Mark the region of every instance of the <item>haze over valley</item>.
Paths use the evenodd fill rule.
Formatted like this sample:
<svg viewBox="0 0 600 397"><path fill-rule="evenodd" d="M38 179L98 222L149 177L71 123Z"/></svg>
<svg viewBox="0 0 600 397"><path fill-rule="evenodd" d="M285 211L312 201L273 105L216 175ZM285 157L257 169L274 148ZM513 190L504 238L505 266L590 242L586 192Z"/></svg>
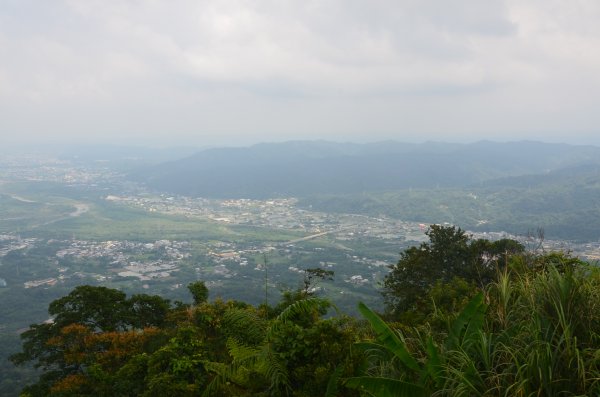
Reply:
<svg viewBox="0 0 600 397"><path fill-rule="evenodd" d="M8 1L0 6L0 395L137 395L234 395L359 396L376 372L416 395L458 390L472 372L452 367L459 340L468 351L471 331L500 346L495 357L515 357L535 345L533 367L508 362L488 369L491 359L468 368L486 368L472 386L527 395L591 395L600 387L596 351L600 240L600 3L586 0L410 1L295 2L243 1ZM533 329L546 323L546 307L514 306L515 316L493 308L511 306L492 290L503 277L515 288L515 302L545 302L552 281L579 288L575 331ZM382 363L352 347L357 340L375 342L375 333L400 346L377 357L391 357L406 348L404 341L420 340L398 359ZM586 370L535 367L547 352L555 354L548 363L587 363ZM557 343L527 339L531 336L564 335ZM385 322L399 323L406 337L398 339ZM529 288L522 280L534 280L540 288ZM504 379L516 379L514 385L497 386ZM531 312L543 320L528 323ZM518 339L508 331L521 329ZM501 346L514 348L512 356Z"/></svg>
<svg viewBox="0 0 600 397"><path fill-rule="evenodd" d="M213 296L259 304L265 300L278 301L282 292L294 289L302 281L304 269L317 267L335 272L335 278L314 290L330 298L341 310L354 315L358 300L379 308L379 286L402 250L425 241L429 224L458 225L475 237L493 240L514 238L533 250L564 251L593 262L600 258L600 231L593 226L600 213L599 148L530 142L455 144L440 143L406 144L395 142L357 144L316 141L296 141L247 147L204 149L191 155L185 150L178 159L175 151L120 147L72 148L63 152L13 153L0 161L0 292L5 303L0 312L2 338L6 343L5 356L13 351L18 334L30 323L46 320L45 305L80 284L109 286L131 293L153 293L172 299L187 300L186 285L195 280L203 280Z"/></svg>

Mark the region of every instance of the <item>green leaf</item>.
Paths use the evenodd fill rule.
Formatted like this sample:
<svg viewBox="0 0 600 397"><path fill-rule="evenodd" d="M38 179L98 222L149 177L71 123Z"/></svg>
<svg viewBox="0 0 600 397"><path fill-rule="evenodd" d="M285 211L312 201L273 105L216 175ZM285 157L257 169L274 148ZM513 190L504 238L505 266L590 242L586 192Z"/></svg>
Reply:
<svg viewBox="0 0 600 397"><path fill-rule="evenodd" d="M397 357L401 360L401 362L411 369L420 372L421 370L417 362L410 354L403 343L395 332L374 312L361 302L360 302L358 306L360 312L370 323L377 334L377 338L380 343Z"/></svg>
<svg viewBox="0 0 600 397"><path fill-rule="evenodd" d="M244 363L245 362L256 358L260 353L260 349L246 346L240 343L233 338L229 338L226 343L229 353L232 357L234 362Z"/></svg>
<svg viewBox="0 0 600 397"><path fill-rule="evenodd" d="M280 330L283 325L296 318L303 316L310 316L319 313L319 309L324 306L328 305L326 300L318 298L308 298L297 301L290 305L275 318L267 331L266 340L272 340L276 333Z"/></svg>
<svg viewBox="0 0 600 397"><path fill-rule="evenodd" d="M425 372L433 381L436 386L440 386L443 381L442 376L442 369L441 360L439 355L438 350L433 341L432 337L430 336L427 341L427 347L428 359L425 365Z"/></svg>
<svg viewBox="0 0 600 397"><path fill-rule="evenodd" d="M271 387L277 390L283 387L286 391L290 391L291 387L286 366L285 366L276 353L271 350L270 346L266 345L264 348L262 365L263 372L271 384Z"/></svg>
<svg viewBox="0 0 600 397"><path fill-rule="evenodd" d="M374 396L379 397L414 397L427 396L428 394L426 390L421 386L411 383L389 378L377 377L354 377L347 379L344 383L345 386L352 389L365 391Z"/></svg>
<svg viewBox="0 0 600 397"><path fill-rule="evenodd" d="M446 345L449 349L461 346L466 341L471 339L477 335L483 326L487 305L483 304L484 295L480 292L467 304L453 323L450 332Z"/></svg>
<svg viewBox="0 0 600 397"><path fill-rule="evenodd" d="M345 369L345 365L342 364L337 366L330 378L328 382L325 397L335 397L338 393L338 386L340 378L342 374Z"/></svg>

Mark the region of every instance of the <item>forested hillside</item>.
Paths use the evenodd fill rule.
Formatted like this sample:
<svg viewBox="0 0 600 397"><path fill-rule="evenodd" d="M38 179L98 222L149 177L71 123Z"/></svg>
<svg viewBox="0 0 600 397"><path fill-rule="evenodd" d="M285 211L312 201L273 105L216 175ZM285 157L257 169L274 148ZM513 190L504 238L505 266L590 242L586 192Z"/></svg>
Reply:
<svg viewBox="0 0 600 397"><path fill-rule="evenodd" d="M293 142L263 144L242 148L208 149L183 159L141 169L130 176L155 189L177 194L215 198L264 198L298 196L302 197L317 194L345 194L411 188L466 187L496 178L548 172L566 167L599 162L600 148L589 146L575 146L529 142L498 143L482 142L467 145L438 143L410 144L387 142L367 144L345 144L315 141Z"/></svg>
<svg viewBox="0 0 600 397"><path fill-rule="evenodd" d="M474 231L506 231L520 236L538 228L544 229L549 238L583 241L594 241L600 239L600 230L594 226L600 219L600 148L531 142L455 144L438 143L408 144L393 142L366 144L347 144L313 141L301 141L275 144L262 144L244 148L226 148L205 150L187 158L141 169L128 176L159 192L199 197L232 198L256 198L297 197L305 208L326 212L363 214L373 216L385 215L393 218L426 223L444 223L457 224Z"/></svg>
<svg viewBox="0 0 600 397"><path fill-rule="evenodd" d="M367 192L350 195L316 195L302 199L299 203L305 207L327 212L356 213L375 216L382 215L419 222L459 224L472 231L505 231L524 236L530 229L543 228L548 238L587 241L594 241L600 239L600 230L596 226L600 221L600 169L596 164L566 168L547 173L495 179L461 188L411 189L382 192Z"/></svg>
<svg viewBox="0 0 600 397"><path fill-rule="evenodd" d="M321 268L306 269L302 286L286 293L280 303L265 302L257 307L238 301L208 300L209 292L202 281L188 285L193 303L171 302L158 296L140 295L126 296L123 292L103 287L79 286L66 296L51 303L49 311L54 321L35 325L22 335L24 350L11 358L17 364L33 363L44 371L40 381L23 389L26 396L120 395L125 396L179 395L184 396L416 396L593 395L600 393L600 371L598 363L600 324L600 273L597 268L560 253L526 252L521 244L511 240L490 241L470 239L460 228L433 226L428 230L429 242L405 250L383 284L387 311L380 316L362 303L358 307L365 321L339 315L325 296L316 296L314 286L334 275Z"/></svg>

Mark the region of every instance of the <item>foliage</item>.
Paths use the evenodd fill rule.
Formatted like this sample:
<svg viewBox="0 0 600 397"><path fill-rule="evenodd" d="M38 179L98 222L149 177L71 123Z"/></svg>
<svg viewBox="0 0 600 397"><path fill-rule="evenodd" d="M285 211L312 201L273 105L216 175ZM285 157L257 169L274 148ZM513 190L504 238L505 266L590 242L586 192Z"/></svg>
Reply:
<svg viewBox="0 0 600 397"><path fill-rule="evenodd" d="M598 349L600 342L600 309L598 305L600 292L600 273L598 269L563 255L553 254L539 257L515 256L498 278L470 301L447 328L445 340L439 343L440 333L434 330L418 333L415 341L405 339L364 305L360 307L361 312L369 321L376 332L375 340L360 344L369 358L371 364L362 376L346 379L346 385L376 396L408 395L461 396L497 396L516 395L521 396L596 395L600 394L600 371Z"/></svg>
<svg viewBox="0 0 600 397"><path fill-rule="evenodd" d="M215 363L209 364L217 376L204 394L221 392L225 395L233 395L232 388L245 390L252 395L282 395L305 396L324 395L329 385L329 379L336 370L336 366L348 357L351 344L355 337L355 331L349 318L320 320L324 307L328 306L326 301L316 298L305 298L288 305L275 319L267 320L248 308L228 311L226 318L229 328L238 328L241 324L248 329L249 334L241 339L239 334L228 338L227 347L233 361L227 366L220 366Z"/></svg>
<svg viewBox="0 0 600 397"><path fill-rule="evenodd" d="M127 310L126 299L126 294L120 291L105 287L83 286L78 286L69 295L54 301L50 305L48 311L50 315L54 316L54 325L58 327L74 323L84 324L94 329L105 331L123 330L127 325L127 317L125 314Z"/></svg>
<svg viewBox="0 0 600 397"><path fill-rule="evenodd" d="M420 364L409 351L405 343L378 315L371 311L368 307L361 303L359 309L363 315L370 323L376 333L376 342L368 345L369 350L379 350L380 354L374 357L381 357L383 353L388 352L400 362L405 371L405 378L395 379L379 376L368 376L350 378L345 382L348 387L366 391L376 396L428 396L444 382L444 375L442 371L444 357L440 355L440 348L435 345L431 339L427 339L424 364ZM478 335L483 325L484 315L487 307L483 302L483 294L480 293L471 300L454 321L445 343L446 349L466 349Z"/></svg>
<svg viewBox="0 0 600 397"><path fill-rule="evenodd" d="M304 270L304 275L303 286L302 290L307 296L313 293L317 286L317 281L333 281L334 271L322 269L323 268L309 268Z"/></svg>
<svg viewBox="0 0 600 397"><path fill-rule="evenodd" d="M153 326L160 327L164 327L168 322L168 315L171 309L170 301L156 295L136 294L127 300L127 306L130 318L128 319L128 323L134 328L140 329Z"/></svg>
<svg viewBox="0 0 600 397"><path fill-rule="evenodd" d="M386 215L393 218L424 223L445 222L460 225L473 231L486 232L502 230L515 234L525 234L529 228L543 227L548 238L585 241L596 241L600 236L600 230L596 226L600 220L600 187L597 165L521 176L516 178L503 178L465 187L438 187L420 188L415 184L408 188L393 190L392 186L385 191L367 191L351 194L314 195L301 201L299 205L316 210L331 213L351 213L375 216Z"/></svg>
<svg viewBox="0 0 600 397"><path fill-rule="evenodd" d="M174 304L158 296L136 295L128 297L121 291L83 285L49 304L55 321L32 325L22 336L24 350L11 358L17 364L33 363L43 371L39 381L24 388L23 396L147 396L166 395L189 396L421 396L516 396L600 395L600 270L562 253L537 255L508 252L521 249L508 240L495 245L468 239L460 229L433 229L432 244L422 246L425 260L434 258L445 265L433 270L440 278L426 280L427 289L404 323L388 323L362 303L358 308L368 324L332 312L330 302L315 295L305 284L274 308L233 301L207 301L203 283L193 283L202 292L194 305ZM332 276L328 273L314 272L318 280ZM498 274L483 278L491 268ZM460 274L450 277L444 269ZM469 259L478 258L475 267ZM503 266L495 265L501 257Z"/></svg>
<svg viewBox="0 0 600 397"><path fill-rule="evenodd" d="M51 321L33 325L20 336L23 341L23 351L11 356L11 361L18 365L33 362L35 366L44 370L39 382L28 389L32 395L46 395L52 385L65 379L75 379L74 376L79 376L89 363L74 358L74 354L81 354L89 340L88 336L97 335L110 335L114 333L131 332L154 326L164 326L166 319L165 312L170 310L170 304L162 298L143 295L135 295L129 300L123 292L109 288L83 285L76 287L71 293L52 302L48 310L53 317ZM105 346L96 346L94 351L104 352Z"/></svg>
<svg viewBox="0 0 600 397"><path fill-rule="evenodd" d="M428 301L427 296L431 288L438 282L447 283L458 277L471 284L482 286L486 285L494 279L498 267L503 267L509 255L515 254L523 251L523 246L514 240L501 240L493 242L485 240L473 240L462 230L453 226L448 227L437 225L432 225L427 232L430 241L421 244L417 247L413 246L401 253L400 259L396 265L390 266L391 271L385 278L383 284L383 291L386 302L386 310L393 318L400 318L405 312L423 312Z"/></svg>
<svg viewBox="0 0 600 397"><path fill-rule="evenodd" d="M207 301L209 293L208 289L205 285L205 283L201 281L197 281L189 284L187 288L190 292L196 305Z"/></svg>
<svg viewBox="0 0 600 397"><path fill-rule="evenodd" d="M25 388L24 393L31 396L117 395L128 396L181 395L287 395L304 396L323 395L329 387L330 376L338 370L338 364L346 362L356 334L353 321L348 318L321 319L330 304L325 300L306 296L289 304L274 318L265 317L263 308L255 308L241 302L217 300L211 303L194 295L196 305L171 304L158 296L136 295L129 298L122 292L102 287L82 286L49 304L54 316L54 322L33 325L23 335L23 351L11 357L15 364L32 362L44 370L38 382ZM205 292L204 283L191 283L190 292ZM353 366L348 364L346 371L339 370L340 376L352 370Z"/></svg>
<svg viewBox="0 0 600 397"><path fill-rule="evenodd" d="M308 268L304 270L304 276L301 287L295 290L289 290L283 291L281 301L273 308L272 313L279 314L282 312L288 307L297 302L315 296L319 288L318 284L323 281L333 281L334 277L334 271L322 269L323 268ZM322 304L318 314L324 315L326 312L329 306L328 304Z"/></svg>

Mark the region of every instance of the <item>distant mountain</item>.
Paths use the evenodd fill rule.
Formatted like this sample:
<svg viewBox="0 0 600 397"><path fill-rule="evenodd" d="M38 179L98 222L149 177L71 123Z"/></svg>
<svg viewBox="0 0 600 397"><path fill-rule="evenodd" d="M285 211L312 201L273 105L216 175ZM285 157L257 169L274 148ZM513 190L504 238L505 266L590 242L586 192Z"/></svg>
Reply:
<svg viewBox="0 0 600 397"><path fill-rule="evenodd" d="M573 186L577 185L594 186L598 185L600 181L600 164L589 162L583 164L556 169L542 174L532 174L510 177L499 178L486 181L480 184L480 187L496 188L503 187L512 187L517 188L522 187L529 188L550 187L554 185L568 186L569 185Z"/></svg>
<svg viewBox="0 0 600 397"><path fill-rule="evenodd" d="M600 148L591 146L576 146L525 141L521 142L498 143L486 141L468 144L429 142L421 144L410 144L391 141L363 144L316 141L291 141L293 142L259 144L250 147L207 149L185 158L148 167L130 175L155 189L176 194L214 198L263 198L289 196L309 196L317 194L347 194L415 188L458 188L484 184L499 178L517 177L530 174L544 174L566 168L600 163Z"/></svg>
<svg viewBox="0 0 600 397"><path fill-rule="evenodd" d="M97 166L108 167L125 170L129 170L158 164L182 158L184 156L190 156L199 150L188 147L152 148L137 146L95 145L72 145L70 146L60 146L53 148L58 158L78 164L83 164L87 166Z"/></svg>

